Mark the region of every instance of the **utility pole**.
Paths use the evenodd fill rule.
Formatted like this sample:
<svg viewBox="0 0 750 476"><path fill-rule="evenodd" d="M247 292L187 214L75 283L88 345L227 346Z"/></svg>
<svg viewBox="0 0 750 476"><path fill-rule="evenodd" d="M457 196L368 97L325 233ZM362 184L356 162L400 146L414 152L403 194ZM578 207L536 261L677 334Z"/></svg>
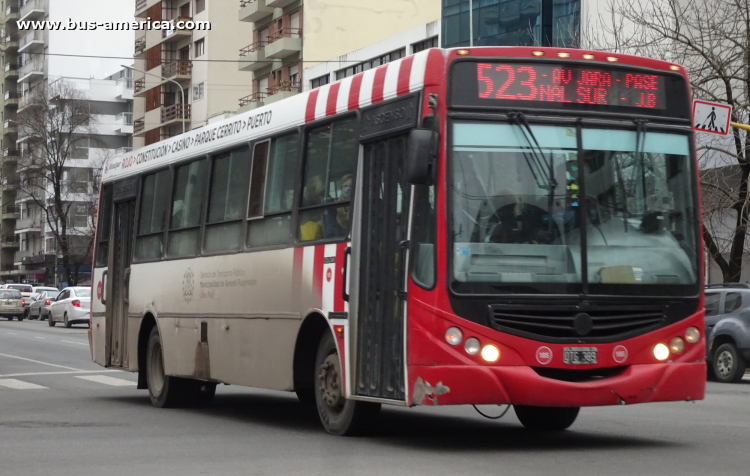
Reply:
<svg viewBox="0 0 750 476"><path fill-rule="evenodd" d="M469 10L470 36L470 47L473 47L473 35L474 37L473 30L473 0L469 0Z"/></svg>

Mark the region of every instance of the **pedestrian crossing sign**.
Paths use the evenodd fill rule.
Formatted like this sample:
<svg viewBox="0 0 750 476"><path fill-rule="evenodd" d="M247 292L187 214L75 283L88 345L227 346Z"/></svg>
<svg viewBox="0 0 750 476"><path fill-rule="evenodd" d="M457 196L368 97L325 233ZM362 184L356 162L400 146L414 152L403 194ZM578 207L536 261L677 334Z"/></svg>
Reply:
<svg viewBox="0 0 750 476"><path fill-rule="evenodd" d="M698 100L694 100L693 111L693 119L694 129L698 131L724 135L728 134L730 126L732 107L728 105Z"/></svg>

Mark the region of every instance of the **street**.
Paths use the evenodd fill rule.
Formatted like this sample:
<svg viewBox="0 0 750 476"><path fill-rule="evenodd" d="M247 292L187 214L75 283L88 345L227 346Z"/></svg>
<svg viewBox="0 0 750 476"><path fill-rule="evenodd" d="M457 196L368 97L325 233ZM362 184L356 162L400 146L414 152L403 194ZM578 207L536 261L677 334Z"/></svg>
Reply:
<svg viewBox="0 0 750 476"><path fill-rule="evenodd" d="M750 381L732 385L709 383L705 402L584 409L570 431L556 434L533 434L522 429L512 410L500 421L485 420L472 407L418 408L383 408L377 429L371 437L343 438L325 435L313 408L300 405L294 395L221 385L212 408L163 410L152 407L145 391L135 390L136 375L103 369L91 362L85 328L50 328L40 321L0 322L0 451L0 474L5 475L197 474L308 475L388 474L435 475L479 474L506 475L688 475L749 474L750 458L743 445L750 439ZM484 413L499 414L499 408L482 406Z"/></svg>

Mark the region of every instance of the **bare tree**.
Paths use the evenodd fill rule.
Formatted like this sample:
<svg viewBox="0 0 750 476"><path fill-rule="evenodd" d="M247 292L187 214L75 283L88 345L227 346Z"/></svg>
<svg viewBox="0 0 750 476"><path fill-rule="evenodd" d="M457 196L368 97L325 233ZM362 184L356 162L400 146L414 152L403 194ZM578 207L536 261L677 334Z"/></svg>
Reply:
<svg viewBox="0 0 750 476"><path fill-rule="evenodd" d="M750 111L750 0L607 0L598 3L598 12L591 18L583 19L582 47L653 57L685 65L695 98L733 105L732 122L747 122ZM709 255L722 271L724 282L740 282L743 253L748 244L746 238L750 208L748 200L748 179L750 175L750 135L735 128L728 140L715 139L699 133L698 144L699 158L702 170L704 242Z"/></svg>
<svg viewBox="0 0 750 476"><path fill-rule="evenodd" d="M18 198L24 198L38 207L49 231L54 235L56 256L60 256L64 279L71 285L77 284L80 266L91 264L94 230L94 209L100 174L99 159L89 159L89 148L96 145L96 129L94 116L90 113L90 104L84 92L68 81L59 80L36 90L26 98L26 106L17 116L20 137L27 137L26 146L14 175L17 187Z"/></svg>

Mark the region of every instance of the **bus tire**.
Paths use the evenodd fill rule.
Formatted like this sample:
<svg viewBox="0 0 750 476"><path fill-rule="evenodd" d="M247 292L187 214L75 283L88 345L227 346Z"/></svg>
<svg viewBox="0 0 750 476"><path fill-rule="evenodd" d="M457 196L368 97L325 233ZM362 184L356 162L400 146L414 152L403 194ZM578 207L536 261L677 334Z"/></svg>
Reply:
<svg viewBox="0 0 750 476"><path fill-rule="evenodd" d="M524 406L514 405L514 410L518 419L526 429L536 431L561 431L570 427L576 419L580 411L580 407L544 407Z"/></svg>
<svg viewBox="0 0 750 476"><path fill-rule="evenodd" d="M164 369L162 345L158 329L155 325L150 334L147 348L146 361L146 370L149 394L152 404L158 408L172 408L178 406L181 397L183 384L182 380L178 378L166 376Z"/></svg>
<svg viewBox="0 0 750 476"><path fill-rule="evenodd" d="M746 363L735 345L731 343L724 343L715 350L711 364L716 380L721 383L737 383L741 381L744 375L746 367Z"/></svg>
<svg viewBox="0 0 750 476"><path fill-rule="evenodd" d="M313 388L296 388L295 392L300 403L306 406L311 406L316 404L315 396L315 392Z"/></svg>
<svg viewBox="0 0 750 476"><path fill-rule="evenodd" d="M341 378L340 361L333 337L330 332L324 332L319 345L315 363L314 390L315 402L321 422L328 433L339 436L352 436L364 434L370 430L380 410L380 404L350 400L342 397L343 390Z"/></svg>

